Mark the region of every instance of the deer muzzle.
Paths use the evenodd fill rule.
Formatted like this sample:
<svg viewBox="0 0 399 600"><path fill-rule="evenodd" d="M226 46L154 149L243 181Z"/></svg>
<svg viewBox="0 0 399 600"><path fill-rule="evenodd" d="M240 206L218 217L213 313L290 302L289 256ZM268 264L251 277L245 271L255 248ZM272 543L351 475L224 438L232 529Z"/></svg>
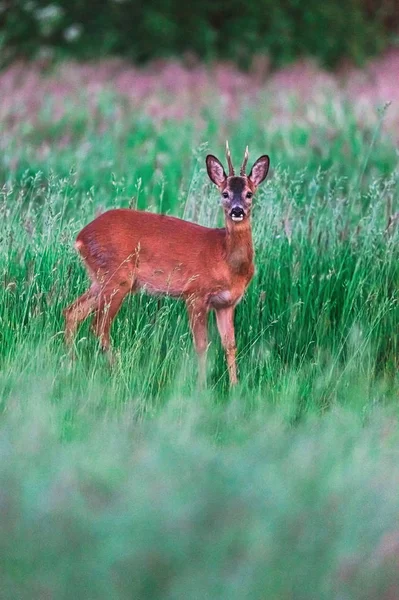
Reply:
<svg viewBox="0 0 399 600"><path fill-rule="evenodd" d="M240 221L244 220L245 212L242 206L238 205L231 207L230 214L230 216L233 221Z"/></svg>

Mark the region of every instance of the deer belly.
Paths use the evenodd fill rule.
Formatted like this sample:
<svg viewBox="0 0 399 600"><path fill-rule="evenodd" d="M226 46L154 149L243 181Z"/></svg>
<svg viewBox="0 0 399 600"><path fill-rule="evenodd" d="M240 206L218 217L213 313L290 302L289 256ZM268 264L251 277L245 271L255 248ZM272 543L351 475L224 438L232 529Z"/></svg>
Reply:
<svg viewBox="0 0 399 600"><path fill-rule="evenodd" d="M175 269L157 268L147 268L140 265L137 271L136 280L136 287L152 295L167 295L176 297L185 293L193 278L189 276L186 271L177 265Z"/></svg>
<svg viewBox="0 0 399 600"><path fill-rule="evenodd" d="M216 309L225 307L234 306L239 303L244 293L239 294L235 294L228 290L222 290L219 292L215 293L210 296L209 301L210 306Z"/></svg>

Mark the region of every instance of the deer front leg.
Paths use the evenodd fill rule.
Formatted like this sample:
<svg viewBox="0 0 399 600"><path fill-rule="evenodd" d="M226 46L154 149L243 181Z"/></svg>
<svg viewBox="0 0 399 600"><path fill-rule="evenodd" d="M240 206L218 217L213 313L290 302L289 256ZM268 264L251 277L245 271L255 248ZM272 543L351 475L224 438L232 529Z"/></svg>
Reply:
<svg viewBox="0 0 399 600"><path fill-rule="evenodd" d="M234 326L234 307L229 307L225 308L220 308L216 310L216 321L222 344L225 350L229 374L230 384L231 386L237 384L236 359L235 361L236 353L236 348Z"/></svg>
<svg viewBox="0 0 399 600"><path fill-rule="evenodd" d="M188 312L190 326L192 332L195 349L198 355L199 364L198 373L198 382L200 387L206 387L206 354L208 346L208 334L207 330L208 318L208 309L204 302L195 299L189 298L186 303Z"/></svg>

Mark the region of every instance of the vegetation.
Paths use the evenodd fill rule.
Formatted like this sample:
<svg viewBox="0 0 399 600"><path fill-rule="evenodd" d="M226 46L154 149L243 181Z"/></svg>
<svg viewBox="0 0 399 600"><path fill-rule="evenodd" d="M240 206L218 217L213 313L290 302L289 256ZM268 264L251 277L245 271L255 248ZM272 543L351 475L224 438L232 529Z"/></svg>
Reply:
<svg viewBox="0 0 399 600"><path fill-rule="evenodd" d="M275 128L266 96L259 105L241 105L238 121L230 121L216 102L198 119L156 122L141 111L131 111L121 97L104 94L94 115L84 94L56 120L49 100L36 114L4 122L1 158L0 237L0 399L0 595L2 599L63 598L123 599L132 598L332 598L381 599L399 596L398 555L398 392L399 252L396 218L397 157L394 144L381 128L383 112L373 126L359 125L351 109L339 95L308 103L309 114L318 113L317 123L298 118L301 102L290 99L291 119ZM204 158L208 150L220 156L228 133L234 161L238 163L247 142L253 159L265 151L271 155L273 172L256 197L253 219L257 274L236 314L241 384L230 393L223 354L212 319L208 391L199 394L195 386L196 363L184 308L177 300L130 296L112 328L117 361L110 370L85 323L76 339L77 361L71 362L64 349L62 309L87 286L87 276L72 246L76 233L100 211L113 206L133 206L175 214L212 226L222 222L218 196L205 177Z"/></svg>
<svg viewBox="0 0 399 600"><path fill-rule="evenodd" d="M305 3L292 0L277 3L273 0L259 0L255 2L240 0L215 0L186 5L179 0L148 0L144 2L133 0L97 0L93 3L67 0L16 0L0 4L0 26L3 60L24 56L40 55L47 58L55 54L92 58L113 55L125 56L139 62L166 56L180 56L184 51L203 59L226 58L248 68L254 55L261 53L269 56L272 64L281 65L303 56L314 56L327 66L334 66L345 57L360 63L393 42L399 26L395 0L348 0L344 9L340 0L329 0L325 3L309 0Z"/></svg>

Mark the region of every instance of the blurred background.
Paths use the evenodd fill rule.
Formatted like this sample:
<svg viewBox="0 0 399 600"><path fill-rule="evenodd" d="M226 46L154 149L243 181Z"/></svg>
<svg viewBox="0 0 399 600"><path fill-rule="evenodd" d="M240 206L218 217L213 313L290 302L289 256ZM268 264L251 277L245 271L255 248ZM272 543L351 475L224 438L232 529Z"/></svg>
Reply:
<svg viewBox="0 0 399 600"><path fill-rule="evenodd" d="M284 65L304 56L313 56L325 67L335 67L347 59L359 64L397 41L399 18L398 0L349 0L344 4L339 0L328 0L322 3L317 0L285 0L281 2L270 0L249 1L241 0L207 0L194 4L176 0L104 0L90 1L2 0L1 5L1 59L4 64L13 59L38 57L49 60L57 56L93 59L118 55L140 64L159 58L172 57L184 58L187 64L218 59L230 60L245 68L251 67L259 53L264 54L272 67Z"/></svg>
<svg viewBox="0 0 399 600"><path fill-rule="evenodd" d="M311 128L308 136L298 134L296 142L317 146L321 168L332 166L326 144L331 144L342 129L342 113L349 109L356 125L369 135L379 118L378 111L390 104L382 128L396 142L399 130L399 13L397 0L337 0L301 2L297 0L245 2L241 0L209 0L192 5L180 0L107 0L91 1L1 0L0 5L0 119L4 135L0 147L8 150L0 157L0 173L22 173L29 167L47 169L53 159L49 148L64 152L86 136L72 162L82 164L94 134L105 134L111 125L126 132L133 118L145 139L143 150L147 152L159 126L172 121L191 123L190 145L194 148L211 140L223 143L226 137L234 137L232 124L240 120L243 134L236 151L251 138L259 148L265 142L259 132L268 130L267 141L278 161L297 164L291 145L282 152L281 140L273 147L273 135L282 129ZM97 165L124 171L128 163L133 170L132 182L146 167L139 156L124 162L122 154L110 147ZM164 169L169 147L153 156L156 168ZM182 148L177 141L174 150L185 155L189 147ZM132 145L123 140L122 144L128 156ZM255 130L250 117L257 110ZM20 144L10 152L17 136Z"/></svg>

